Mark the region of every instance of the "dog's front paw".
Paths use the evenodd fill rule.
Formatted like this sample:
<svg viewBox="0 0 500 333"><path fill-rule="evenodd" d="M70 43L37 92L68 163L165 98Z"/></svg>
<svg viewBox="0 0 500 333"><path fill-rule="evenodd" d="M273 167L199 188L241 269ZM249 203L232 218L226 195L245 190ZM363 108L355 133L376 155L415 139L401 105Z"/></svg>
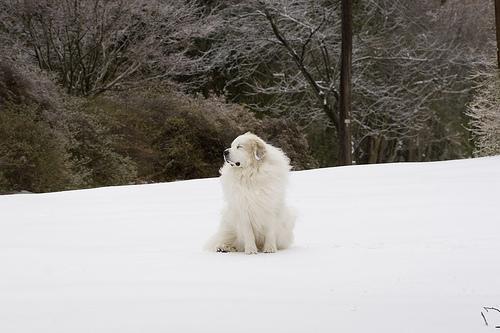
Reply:
<svg viewBox="0 0 500 333"><path fill-rule="evenodd" d="M263 248L263 252L266 253L273 253L277 252L277 248L276 245L267 245Z"/></svg>
<svg viewBox="0 0 500 333"><path fill-rule="evenodd" d="M258 251L256 246L247 246L249 247L245 247L245 254L257 254L258 252Z"/></svg>
<svg viewBox="0 0 500 333"><path fill-rule="evenodd" d="M224 253L231 252L235 252L237 251L235 247L229 245L223 244L225 245L221 245L216 248L216 252Z"/></svg>

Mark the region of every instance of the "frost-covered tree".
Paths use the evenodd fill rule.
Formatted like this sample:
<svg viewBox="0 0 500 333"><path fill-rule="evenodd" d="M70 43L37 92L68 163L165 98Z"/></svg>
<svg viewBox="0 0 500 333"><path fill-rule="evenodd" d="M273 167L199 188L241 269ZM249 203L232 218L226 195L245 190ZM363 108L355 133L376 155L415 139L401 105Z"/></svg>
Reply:
<svg viewBox="0 0 500 333"><path fill-rule="evenodd" d="M448 22L440 13L445 10L434 1L420 1L416 3L399 0L372 0L357 3L354 7L353 64L353 147L356 158L361 162L377 162L397 160L420 144L417 137L436 122L435 105L453 94L465 93L461 79L467 73L464 69L471 59L464 57L464 50L457 39L447 39L429 29L441 29L440 20ZM213 36L214 46L210 51L214 61L211 71L223 85L220 89L231 99L249 104L253 109L296 119L306 126L311 123L323 122L338 132L338 109L341 29L340 24L340 1L281 0L277 1L244 1L233 0L219 12L224 22ZM404 159L422 159L421 152ZM417 150L429 146L422 142Z"/></svg>
<svg viewBox="0 0 500 333"><path fill-rule="evenodd" d="M142 85L147 81L160 79L186 73L195 69L201 60L194 61L186 54L190 51L192 42L207 35L217 23L210 14L205 13L196 1L172 0L167 1L159 0L108 1L102 0L4 0L2 17L4 26L12 36L16 35L27 46L30 53L41 69L56 73L60 84L71 94L82 95L96 95L111 89L120 90L133 86Z"/></svg>
<svg viewBox="0 0 500 333"><path fill-rule="evenodd" d="M475 156L487 156L500 154L500 77L491 66L493 74L483 74L486 78L482 85L476 93L472 101L468 106L468 110L467 114L470 118L471 130L475 139Z"/></svg>

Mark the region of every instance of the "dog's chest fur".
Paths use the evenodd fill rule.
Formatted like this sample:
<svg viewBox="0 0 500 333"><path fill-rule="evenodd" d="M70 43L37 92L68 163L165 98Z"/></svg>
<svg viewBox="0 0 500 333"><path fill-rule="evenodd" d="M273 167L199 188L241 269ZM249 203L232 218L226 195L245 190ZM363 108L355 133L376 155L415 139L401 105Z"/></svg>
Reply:
<svg viewBox="0 0 500 333"><path fill-rule="evenodd" d="M247 173L243 170L229 167L225 170L221 170L221 181L226 201L229 207L237 207L240 209L233 213L245 216L251 216L250 221L255 231L259 231L265 228L262 222L270 223L269 216L273 216L276 212L272 210L280 209L284 200L282 186L279 178L270 178L263 172L257 172ZM236 216L234 217L239 220Z"/></svg>

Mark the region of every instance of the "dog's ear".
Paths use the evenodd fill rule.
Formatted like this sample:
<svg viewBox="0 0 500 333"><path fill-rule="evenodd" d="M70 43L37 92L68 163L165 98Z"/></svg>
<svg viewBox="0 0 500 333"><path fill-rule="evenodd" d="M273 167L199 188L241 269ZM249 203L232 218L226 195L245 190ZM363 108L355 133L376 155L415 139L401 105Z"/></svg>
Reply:
<svg viewBox="0 0 500 333"><path fill-rule="evenodd" d="M257 161L261 160L265 155L266 153L266 148L264 144L261 141L257 140L256 140L254 144L254 156Z"/></svg>

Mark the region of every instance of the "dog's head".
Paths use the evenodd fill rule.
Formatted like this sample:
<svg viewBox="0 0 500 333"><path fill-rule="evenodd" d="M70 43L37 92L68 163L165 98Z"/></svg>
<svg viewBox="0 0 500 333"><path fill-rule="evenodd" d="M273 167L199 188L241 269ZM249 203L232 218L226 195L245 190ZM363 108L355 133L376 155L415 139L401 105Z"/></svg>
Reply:
<svg viewBox="0 0 500 333"><path fill-rule="evenodd" d="M264 141L254 134L248 132L239 136L232 142L231 147L225 150L223 154L225 161L233 167L245 168L254 166L262 162L266 154L266 145Z"/></svg>

